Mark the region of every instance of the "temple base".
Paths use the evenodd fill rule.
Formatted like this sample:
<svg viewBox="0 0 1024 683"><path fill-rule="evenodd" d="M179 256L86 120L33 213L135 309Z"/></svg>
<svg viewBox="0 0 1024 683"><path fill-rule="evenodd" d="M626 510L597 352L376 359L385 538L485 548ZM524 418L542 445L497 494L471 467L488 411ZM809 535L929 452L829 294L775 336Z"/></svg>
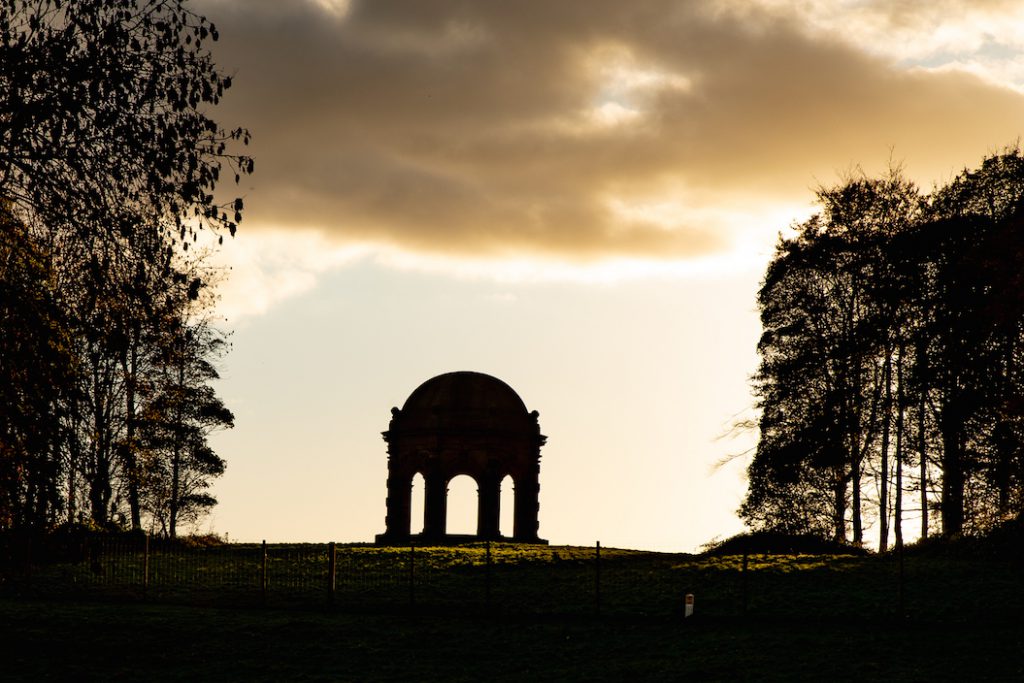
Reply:
<svg viewBox="0 0 1024 683"><path fill-rule="evenodd" d="M470 534L453 534L435 535L415 534L404 536L391 535L385 533L375 536L375 544L379 546L417 546L421 547L434 546L453 546L475 544L489 541L497 543L522 544L549 545L549 540L536 538L532 539L520 539L512 537L499 536L492 538L486 538Z"/></svg>

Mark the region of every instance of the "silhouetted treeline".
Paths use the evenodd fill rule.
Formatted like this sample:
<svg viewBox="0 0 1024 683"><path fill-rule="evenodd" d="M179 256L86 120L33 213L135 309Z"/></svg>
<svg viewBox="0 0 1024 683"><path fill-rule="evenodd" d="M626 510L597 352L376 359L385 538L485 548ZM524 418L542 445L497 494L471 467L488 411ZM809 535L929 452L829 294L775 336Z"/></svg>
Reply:
<svg viewBox="0 0 1024 683"><path fill-rule="evenodd" d="M861 543L869 526L876 531L880 550L903 542L904 522L913 518L920 535L978 533L1019 514L1024 503L1024 261L1024 155L1016 148L985 158L979 168L966 171L926 196L896 170L878 179L859 177L818 192L821 212L795 228L795 235L780 239L757 298L764 331L758 349L762 362L753 382L761 411L759 444L749 471L749 489L740 513L753 528L808 533Z"/></svg>
<svg viewBox="0 0 1024 683"><path fill-rule="evenodd" d="M242 199L218 200L213 192L223 172L233 173L236 182L252 169L252 159L230 152L231 143L248 141L247 131L222 129L204 113L219 100L231 81L214 67L207 44L218 37L215 26L177 0L79 0L75 2L0 0L0 351L0 529L46 529L73 521L103 527L152 528L170 535L215 503L208 491L210 479L222 473L225 464L207 445L210 431L232 425L233 416L213 392L214 364L225 348L224 335L209 323L213 279L194 246L203 231L234 234L242 211Z"/></svg>

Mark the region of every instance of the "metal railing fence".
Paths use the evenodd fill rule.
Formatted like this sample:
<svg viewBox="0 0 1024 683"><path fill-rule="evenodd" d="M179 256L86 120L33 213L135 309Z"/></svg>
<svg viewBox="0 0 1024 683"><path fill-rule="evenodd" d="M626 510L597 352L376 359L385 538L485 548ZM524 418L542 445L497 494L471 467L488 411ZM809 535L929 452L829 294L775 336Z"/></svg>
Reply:
<svg viewBox="0 0 1024 683"><path fill-rule="evenodd" d="M970 582L979 568L964 562L913 558L904 563L892 557L734 555L707 557L601 548L478 543L451 547L377 547L364 544L220 544L201 546L138 536L98 536L44 541L0 539L0 595L26 595L58 599L94 598L234 606L306 607L370 611L466 612L513 616L582 616L599 614L664 617L682 614L686 594L697 596L695 614L704 617L768 616L783 617L888 616L911 613L953 618L983 599L993 617L1015 618L1024 608L1024 574L1018 566L985 564L985 585Z"/></svg>

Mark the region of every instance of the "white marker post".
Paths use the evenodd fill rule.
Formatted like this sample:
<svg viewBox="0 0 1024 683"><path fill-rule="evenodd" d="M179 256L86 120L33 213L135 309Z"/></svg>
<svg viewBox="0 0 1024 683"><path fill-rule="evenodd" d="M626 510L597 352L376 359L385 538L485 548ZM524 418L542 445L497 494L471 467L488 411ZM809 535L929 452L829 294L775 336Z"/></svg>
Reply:
<svg viewBox="0 0 1024 683"><path fill-rule="evenodd" d="M694 605L694 594L686 594L685 599L684 618L688 618L693 615Z"/></svg>

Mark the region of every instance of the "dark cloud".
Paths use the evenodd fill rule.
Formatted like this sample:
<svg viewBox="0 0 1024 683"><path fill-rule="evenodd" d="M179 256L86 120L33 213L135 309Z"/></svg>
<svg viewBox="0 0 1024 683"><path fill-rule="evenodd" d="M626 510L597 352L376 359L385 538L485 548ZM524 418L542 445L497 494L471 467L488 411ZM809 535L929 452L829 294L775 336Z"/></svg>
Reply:
<svg viewBox="0 0 1024 683"><path fill-rule="evenodd" d="M218 62L238 76L218 118L250 127L257 167L247 205L252 226L315 226L343 240L394 245L404 249L481 255L536 252L581 259L609 256L687 257L725 248L732 236L726 227L696 218L711 206L807 201L808 187L856 163L884 162L890 151L934 179L1017 137L1024 118L1024 97L962 73L908 71L847 45L815 36L788 19L759 9L712 11L707 3L605 0L492 2L385 0L350 3L347 13L333 14L314 1L206 0L197 6L221 28ZM683 204L676 221L615 210L632 202L669 201L676 195Z"/></svg>

